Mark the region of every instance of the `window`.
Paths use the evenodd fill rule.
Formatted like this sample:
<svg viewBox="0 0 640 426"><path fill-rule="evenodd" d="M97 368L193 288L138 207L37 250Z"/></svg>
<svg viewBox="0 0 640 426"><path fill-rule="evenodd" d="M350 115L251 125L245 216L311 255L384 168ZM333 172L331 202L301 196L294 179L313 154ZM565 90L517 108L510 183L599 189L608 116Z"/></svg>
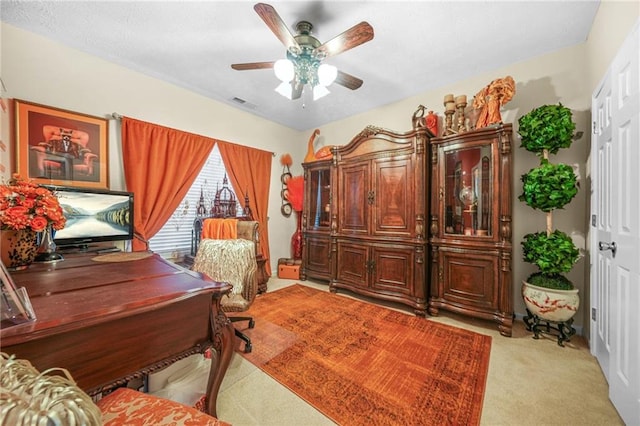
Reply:
<svg viewBox="0 0 640 426"><path fill-rule="evenodd" d="M196 216L196 210L201 194L203 194L208 215L217 190L221 188L226 172L218 146L215 145L207 161L187 194L171 217L159 232L149 240L149 249L165 257L176 258L182 258L185 254L189 254L191 249L191 235L193 222ZM238 206L238 214L241 214L240 206Z"/></svg>

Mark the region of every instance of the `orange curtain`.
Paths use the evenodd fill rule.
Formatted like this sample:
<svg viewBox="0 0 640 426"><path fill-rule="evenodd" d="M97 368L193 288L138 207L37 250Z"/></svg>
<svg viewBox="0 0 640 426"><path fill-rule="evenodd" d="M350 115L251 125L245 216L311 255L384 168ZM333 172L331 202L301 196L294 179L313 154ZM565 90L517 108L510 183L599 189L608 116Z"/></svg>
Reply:
<svg viewBox="0 0 640 426"><path fill-rule="evenodd" d="M124 116L121 123L122 131L122 149L124 172L127 190L134 193L134 228L136 237L133 241L133 251L148 250L148 240L159 231L171 216L189 190L205 163L216 142L213 139L129 118Z"/></svg>
<svg viewBox="0 0 640 426"><path fill-rule="evenodd" d="M272 153L226 142L218 141L218 147L232 186L242 204L246 193L248 195L254 218L259 222L260 232L260 245L263 256L270 260L268 226L267 226L270 178L271 172ZM271 276L270 262L266 261L267 274Z"/></svg>

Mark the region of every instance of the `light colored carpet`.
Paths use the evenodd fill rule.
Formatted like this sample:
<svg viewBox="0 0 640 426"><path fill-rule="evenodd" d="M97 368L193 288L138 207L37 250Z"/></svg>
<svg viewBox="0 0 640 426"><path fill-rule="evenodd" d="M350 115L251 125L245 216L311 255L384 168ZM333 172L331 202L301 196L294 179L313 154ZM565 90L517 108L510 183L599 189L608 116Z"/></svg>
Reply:
<svg viewBox="0 0 640 426"><path fill-rule="evenodd" d="M608 398L608 386L596 360L590 353L584 339L576 335L563 348L558 346L554 338L534 340L521 321L516 321L511 338L501 336L493 322L471 319L443 312L439 317L426 317L431 320L492 336L490 362L481 420L481 425L517 425L521 426L560 425L624 425ZM218 401L218 417L237 426L292 426L296 425L313 426L330 425L334 423L238 354L234 354L231 364L223 382ZM328 285L309 281L282 280L272 276L268 284L269 291L297 283L328 291ZM409 312L404 306L384 303L386 306ZM349 292L341 291L337 294L357 297Z"/></svg>

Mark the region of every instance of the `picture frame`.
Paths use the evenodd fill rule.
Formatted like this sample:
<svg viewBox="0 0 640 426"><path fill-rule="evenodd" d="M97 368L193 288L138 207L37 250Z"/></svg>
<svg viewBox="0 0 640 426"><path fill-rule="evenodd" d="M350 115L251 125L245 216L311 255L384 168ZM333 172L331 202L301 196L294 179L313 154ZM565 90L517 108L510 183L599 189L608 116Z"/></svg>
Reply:
<svg viewBox="0 0 640 426"><path fill-rule="evenodd" d="M40 184L108 189L108 119L15 99L15 136L16 158L15 171L22 177Z"/></svg>

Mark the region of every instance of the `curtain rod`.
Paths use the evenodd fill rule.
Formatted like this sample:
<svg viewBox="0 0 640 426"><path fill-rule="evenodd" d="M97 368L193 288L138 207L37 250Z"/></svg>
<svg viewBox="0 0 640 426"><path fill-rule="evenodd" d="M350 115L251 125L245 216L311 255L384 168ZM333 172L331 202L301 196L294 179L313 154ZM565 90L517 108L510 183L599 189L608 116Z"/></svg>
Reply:
<svg viewBox="0 0 640 426"><path fill-rule="evenodd" d="M111 115L113 119L120 120L122 119L122 115L119 114L115 112L114 111ZM272 157L275 157L276 155L276 153L271 151Z"/></svg>

